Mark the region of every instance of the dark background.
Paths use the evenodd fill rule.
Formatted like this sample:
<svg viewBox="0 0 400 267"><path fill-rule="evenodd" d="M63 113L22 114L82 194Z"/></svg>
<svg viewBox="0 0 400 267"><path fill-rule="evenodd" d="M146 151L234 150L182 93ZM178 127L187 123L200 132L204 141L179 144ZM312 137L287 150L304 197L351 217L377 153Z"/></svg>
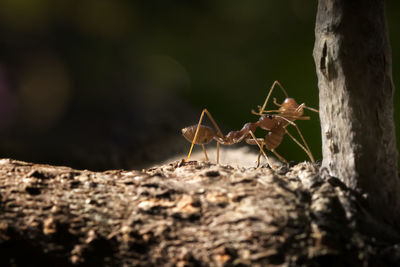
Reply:
<svg viewBox="0 0 400 267"><path fill-rule="evenodd" d="M274 80L279 80L292 98L318 109L318 89L312 52L314 43L314 29L317 1L290 0L280 1L255 0L249 1L227 0L184 1L64 0L0 0L0 157L9 157L23 160L97 170L146 167L175 155L188 153L189 145L180 134L180 129L197 122L202 108L207 107L225 132L241 128L244 123L258 119L250 111L263 103L269 88ZM400 1L387 1L387 15L393 54L393 77L396 86L400 78L400 35L396 27L399 21ZM313 120L298 123L316 159L321 159L321 140L318 114L307 112ZM303 151L286 137L278 150L286 159L299 161L308 159ZM397 133L399 132L400 110L399 92L396 92L395 101ZM274 94L281 102L284 96L277 90ZM257 131L258 137L265 134L261 131Z"/></svg>

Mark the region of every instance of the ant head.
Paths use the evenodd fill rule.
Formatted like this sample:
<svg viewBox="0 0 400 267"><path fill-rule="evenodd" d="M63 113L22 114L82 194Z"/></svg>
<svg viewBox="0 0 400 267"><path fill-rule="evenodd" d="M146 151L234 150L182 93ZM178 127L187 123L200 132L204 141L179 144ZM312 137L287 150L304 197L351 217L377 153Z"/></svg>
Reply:
<svg viewBox="0 0 400 267"><path fill-rule="evenodd" d="M270 114L263 114L259 119L258 123L259 127L265 130L270 130L276 126L277 120L276 122L276 117Z"/></svg>

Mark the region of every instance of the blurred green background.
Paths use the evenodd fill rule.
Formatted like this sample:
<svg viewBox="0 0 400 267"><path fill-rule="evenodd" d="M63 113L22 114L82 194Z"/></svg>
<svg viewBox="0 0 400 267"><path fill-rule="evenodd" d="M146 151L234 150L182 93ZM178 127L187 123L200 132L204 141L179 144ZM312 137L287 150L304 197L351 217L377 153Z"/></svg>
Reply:
<svg viewBox="0 0 400 267"><path fill-rule="evenodd" d="M10 157L23 160L98 170L117 168L142 168L166 159L174 155L187 153L189 145L180 134L180 129L197 122L202 108L207 107L225 132L241 128L244 123L258 119L250 111L263 103L269 88L274 80L279 80L292 98L318 109L318 89L312 52L314 44L314 29L317 1L289 0L280 1L262 0L243 1L233 0L176 1L154 0L125 1L121 0L0 0L0 157ZM400 83L400 34L396 27L399 22L400 1L387 1L387 15L393 54L393 74L395 86ZM318 114L307 112L312 120L298 123L316 159L321 159L321 140ZM277 151L288 160L307 160L306 154L287 137ZM395 100L397 133L399 132L400 110L399 93L397 89ZM277 90L274 94L281 102L284 96ZM257 131L258 137L265 134L261 131Z"/></svg>

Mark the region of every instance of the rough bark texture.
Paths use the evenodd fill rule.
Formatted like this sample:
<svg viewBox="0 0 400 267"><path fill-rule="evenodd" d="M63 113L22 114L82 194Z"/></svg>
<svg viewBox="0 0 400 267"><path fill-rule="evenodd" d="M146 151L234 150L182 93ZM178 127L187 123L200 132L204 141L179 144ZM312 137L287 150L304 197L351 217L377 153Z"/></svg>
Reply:
<svg viewBox="0 0 400 267"><path fill-rule="evenodd" d="M392 80L391 52L387 34L383 0L319 0L315 31L316 37L314 55L319 83L320 114L323 146L323 158L322 167L327 169L329 174L339 178L349 187L357 190L365 196L370 209L374 215L400 227L400 185L397 167L397 153L393 115L393 100L394 88Z"/></svg>
<svg viewBox="0 0 400 267"><path fill-rule="evenodd" d="M301 163L291 168L283 167L278 169L233 167L193 161L188 163L178 161L141 171L129 171L115 170L100 173L3 159L0 163L0 266L334 266L393 266L400 261L400 249L394 242L383 239L373 239L364 234L359 222L365 223L371 217L361 207L358 194L348 188L336 178L322 179L318 173L318 166L307 163ZM386 237L395 238L397 233L383 227Z"/></svg>

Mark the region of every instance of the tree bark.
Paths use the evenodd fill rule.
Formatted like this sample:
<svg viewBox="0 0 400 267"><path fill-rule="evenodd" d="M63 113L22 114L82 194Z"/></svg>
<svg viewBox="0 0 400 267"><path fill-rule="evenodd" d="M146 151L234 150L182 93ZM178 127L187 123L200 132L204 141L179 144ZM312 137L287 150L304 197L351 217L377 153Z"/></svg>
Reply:
<svg viewBox="0 0 400 267"><path fill-rule="evenodd" d="M400 249L398 245L398 235L388 227L381 228L385 238L372 239L361 231L359 220L367 221L369 214L359 210L358 194L348 188L336 178L322 179L315 165L304 162L289 168L283 166L277 169L235 167L195 161L186 162L178 161L141 171L112 170L104 172L95 172L48 165L41 165L0 158L0 266L243 266L395 266L400 260ZM257 154L240 153L241 158L250 157L255 158Z"/></svg>
<svg viewBox="0 0 400 267"><path fill-rule="evenodd" d="M400 185L397 167L397 153L393 115L393 104L394 86L392 80L392 72L391 51L387 33L383 0L319 0L315 31L316 39L313 55L315 61L318 79L323 152L322 168L327 169L330 175L340 178L348 187L359 191L365 196L367 204L373 214L389 223L400 226Z"/></svg>

